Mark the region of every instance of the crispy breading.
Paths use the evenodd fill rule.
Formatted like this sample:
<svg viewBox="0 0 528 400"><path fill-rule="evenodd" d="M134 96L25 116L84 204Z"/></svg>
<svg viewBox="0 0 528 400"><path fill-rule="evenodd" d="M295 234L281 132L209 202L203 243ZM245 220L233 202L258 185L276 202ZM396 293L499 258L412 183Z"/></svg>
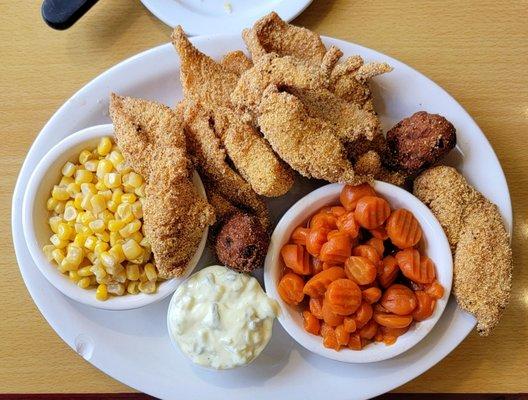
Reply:
<svg viewBox="0 0 528 400"><path fill-rule="evenodd" d="M246 181L228 165L226 154L221 142L210 123L210 115L201 107L188 101L180 102L180 107L185 123L185 130L189 151L196 160L195 164L206 185L208 192L214 191L217 195L213 206L223 213L228 207L224 204L220 204L219 195L233 206L254 213L259 219L265 229L269 229L269 218L267 208L265 204Z"/></svg>
<svg viewBox="0 0 528 400"><path fill-rule="evenodd" d="M264 54L274 52L281 56L290 55L300 59L312 62L316 64L320 64L325 54L326 49L319 36L308 29L291 25L281 19L274 11L257 21L252 28L243 30L242 35L247 47L250 52L254 62L259 60Z"/></svg>
<svg viewBox="0 0 528 400"><path fill-rule="evenodd" d="M346 157L344 146L334 134L332 128L326 121L309 116L300 100L288 93L280 92L276 88L270 86L265 92L259 107L258 122L265 137L270 143L274 150L293 168L306 177L322 179L332 182L344 182L352 184L358 184L368 180L368 178L356 175L352 166Z"/></svg>
<svg viewBox="0 0 528 400"><path fill-rule="evenodd" d="M497 206L493 204L467 182L464 177L453 168L444 166L438 166L425 171L414 181L414 194L429 206L445 230L454 253L454 278L453 291L460 307L474 314L478 321L477 330L480 335L487 336L498 323L504 309L509 301L512 279L513 262L509 236L506 230Z"/></svg>
<svg viewBox="0 0 528 400"><path fill-rule="evenodd" d="M240 75L247 70L252 67L253 63L242 51L238 50L234 51L228 53L224 55L220 63L224 68L230 72Z"/></svg>
<svg viewBox="0 0 528 400"><path fill-rule="evenodd" d="M183 275L189 261L195 253L206 227L214 223L215 218L213 208L198 193L191 180L191 164L187 155L185 138L183 134L182 122L178 115L169 108L158 103L127 97L122 97L112 94L110 104L110 114L114 124L116 140L128 164L143 176L146 182L146 197L143 209L145 233L153 252L156 266L161 277L168 278Z"/></svg>
<svg viewBox="0 0 528 400"><path fill-rule="evenodd" d="M273 197L282 195L288 191L293 184L293 173L274 153L270 146L252 126L243 122L240 117L232 109L230 95L237 83L239 76L197 50L189 41L180 27L176 27L172 35L173 43L180 55L181 61L181 77L185 98L191 100L204 107L211 115L217 133L231 160L238 171L258 194Z"/></svg>
<svg viewBox="0 0 528 400"><path fill-rule="evenodd" d="M354 164L354 169L357 174L362 175L371 176L379 180L391 183L398 186L402 186L406 184L407 176L399 172L391 171L383 166L380 156L376 151L370 150L359 156L357 160Z"/></svg>

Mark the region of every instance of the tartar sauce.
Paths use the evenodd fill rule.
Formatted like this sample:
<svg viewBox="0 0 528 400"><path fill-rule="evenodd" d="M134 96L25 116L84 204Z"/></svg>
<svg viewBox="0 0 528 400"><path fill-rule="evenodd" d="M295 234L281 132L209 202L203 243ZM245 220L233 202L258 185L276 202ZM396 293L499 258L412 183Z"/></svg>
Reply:
<svg viewBox="0 0 528 400"><path fill-rule="evenodd" d="M256 279L247 275L235 272L223 266L210 266L196 273L178 287L171 301L168 312L168 323L169 333L186 355L196 364L217 369L227 369L248 364L260 354L271 338L273 321L279 310L278 304L267 296Z"/></svg>

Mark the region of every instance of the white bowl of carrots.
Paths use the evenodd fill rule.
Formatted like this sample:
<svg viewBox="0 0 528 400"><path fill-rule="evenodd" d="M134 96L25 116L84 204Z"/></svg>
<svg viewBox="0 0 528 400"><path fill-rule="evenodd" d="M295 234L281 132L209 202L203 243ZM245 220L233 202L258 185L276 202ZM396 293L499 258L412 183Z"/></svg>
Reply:
<svg viewBox="0 0 528 400"><path fill-rule="evenodd" d="M376 362L394 357L413 347L431 331L445 309L451 290L453 270L451 251L446 237L439 223L429 209L409 192L388 183L377 181L372 185L366 184L355 186L331 184L315 190L300 200L287 211L277 225L273 234L265 263L264 276L266 293L280 303L281 311L278 320L292 338L305 348L324 357L344 362L355 363Z"/></svg>

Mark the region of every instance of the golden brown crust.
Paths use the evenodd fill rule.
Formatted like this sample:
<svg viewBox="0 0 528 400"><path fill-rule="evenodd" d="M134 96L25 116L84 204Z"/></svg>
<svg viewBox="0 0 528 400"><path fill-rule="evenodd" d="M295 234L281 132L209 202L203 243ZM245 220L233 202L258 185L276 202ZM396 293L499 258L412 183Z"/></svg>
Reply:
<svg viewBox="0 0 528 400"><path fill-rule="evenodd" d="M240 75L247 70L251 68L253 64L251 60L241 51L237 50L238 51L233 51L228 53L224 55L220 63L224 68L230 72Z"/></svg>
<svg viewBox="0 0 528 400"><path fill-rule="evenodd" d="M159 275L165 279L181 275L195 252L207 226L214 223L214 211L207 201L200 197L190 179L191 165L187 155L185 139L183 133L181 119L169 108L160 104L144 100L122 97L112 94L110 105L110 114L114 124L116 140L130 166L143 175L147 184L144 208L144 220L145 234L151 245Z"/></svg>
<svg viewBox="0 0 528 400"><path fill-rule="evenodd" d="M305 28L294 26L283 21L274 11L258 20L251 29L246 29L242 32L242 36L251 55L254 61L258 60L267 53L274 52L281 56L291 55L297 58L312 62L316 64L320 64L326 52L326 48L317 34Z"/></svg>
<svg viewBox="0 0 528 400"><path fill-rule="evenodd" d="M480 335L487 336L498 323L503 310L509 299L511 287L513 263L509 236L506 231L498 208L466 182L464 177L453 168L444 166L438 166L425 171L414 181L414 194L430 207L444 229L454 254L454 282L453 291L460 307L474 314L478 321L477 330Z"/></svg>

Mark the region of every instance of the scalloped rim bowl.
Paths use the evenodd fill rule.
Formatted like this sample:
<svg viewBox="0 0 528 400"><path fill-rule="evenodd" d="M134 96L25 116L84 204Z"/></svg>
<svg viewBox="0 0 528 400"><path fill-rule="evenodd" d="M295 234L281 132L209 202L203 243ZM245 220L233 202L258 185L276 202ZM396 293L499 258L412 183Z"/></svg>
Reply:
<svg viewBox="0 0 528 400"><path fill-rule="evenodd" d="M451 291L453 268L451 251L446 237L439 223L428 208L410 193L396 186L384 182L376 181L374 185L376 192L389 201L392 209L405 208L412 211L422 227L423 233L421 247L436 265L437 278L445 290L444 296L437 301L433 315L424 321L414 323L407 333L399 337L395 344L388 346L382 343L371 343L359 352L343 348L340 352L323 347L321 337L307 333L303 328L302 316L299 308L286 304L277 293L277 285L281 277L282 263L280 259L280 249L288 242L293 230L304 222L321 207L338 203L343 184L330 184L313 191L298 201L286 212L277 225L272 235L264 269L264 279L267 294L279 302L281 310L278 320L291 337L309 351L330 359L351 363L364 363L380 361L392 358L412 348L430 332L443 313Z"/></svg>
<svg viewBox="0 0 528 400"><path fill-rule="evenodd" d="M50 150L40 161L31 176L23 198L22 210L23 232L32 257L39 270L54 287L68 297L86 305L107 310L125 310L138 308L161 301L175 291L178 286L195 268L205 247L209 229L205 230L196 252L190 261L183 276L160 282L156 293L150 294L139 293L135 295L111 296L105 301L98 301L95 297L95 290L82 289L70 281L68 277L59 272L55 264L47 260L42 250L43 245L49 244L49 238L52 233L48 223L49 213L46 208L46 202L49 197L52 187L60 180L62 167L66 161L76 160L80 151L85 148L95 148L101 137L106 136L113 136L113 124L92 126L72 134L61 141ZM206 197L205 190L198 174L194 172L193 183L202 197Z"/></svg>

